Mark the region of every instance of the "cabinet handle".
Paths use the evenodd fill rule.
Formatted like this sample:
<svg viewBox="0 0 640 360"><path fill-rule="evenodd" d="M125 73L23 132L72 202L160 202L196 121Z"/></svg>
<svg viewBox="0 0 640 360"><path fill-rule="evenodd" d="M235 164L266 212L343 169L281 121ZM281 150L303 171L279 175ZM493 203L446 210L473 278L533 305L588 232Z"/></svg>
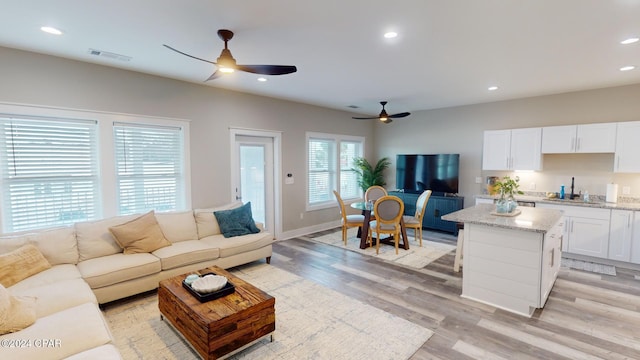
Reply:
<svg viewBox="0 0 640 360"><path fill-rule="evenodd" d="M552 248L550 252L550 262L549 266L552 267L554 266L554 261L555 255L554 257L555 248Z"/></svg>

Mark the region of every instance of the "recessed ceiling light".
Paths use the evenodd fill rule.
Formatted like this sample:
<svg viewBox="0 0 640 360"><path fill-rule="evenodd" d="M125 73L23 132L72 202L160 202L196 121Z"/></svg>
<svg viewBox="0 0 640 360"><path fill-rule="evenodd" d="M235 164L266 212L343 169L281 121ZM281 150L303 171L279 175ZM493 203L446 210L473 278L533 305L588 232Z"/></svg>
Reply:
<svg viewBox="0 0 640 360"><path fill-rule="evenodd" d="M51 34L56 35L61 35L62 33L62 31L56 28L47 26L40 27L41 31Z"/></svg>
<svg viewBox="0 0 640 360"><path fill-rule="evenodd" d="M489 92L490 91L494 91L498 89L498 87L496 86L492 86L488 87Z"/></svg>
<svg viewBox="0 0 640 360"><path fill-rule="evenodd" d="M622 41L620 43L624 45L631 44L640 41L640 38L634 37L630 38L629 38Z"/></svg>
<svg viewBox="0 0 640 360"><path fill-rule="evenodd" d="M390 32L386 32L384 35L384 37L388 39L397 37L399 35L395 32L391 31Z"/></svg>
<svg viewBox="0 0 640 360"><path fill-rule="evenodd" d="M635 66L625 66L618 69L621 71L629 71L635 69Z"/></svg>
<svg viewBox="0 0 640 360"><path fill-rule="evenodd" d="M267 80L267 79L263 77L259 77L257 80L257 81L262 82L266 82Z"/></svg>

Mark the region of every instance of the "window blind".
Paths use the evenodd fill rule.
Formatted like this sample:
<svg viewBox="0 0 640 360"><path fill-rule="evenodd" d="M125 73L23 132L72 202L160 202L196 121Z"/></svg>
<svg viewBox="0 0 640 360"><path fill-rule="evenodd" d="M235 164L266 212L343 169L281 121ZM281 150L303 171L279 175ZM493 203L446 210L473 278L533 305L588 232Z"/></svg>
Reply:
<svg viewBox="0 0 640 360"><path fill-rule="evenodd" d="M135 124L114 123L114 133L118 210L121 215L145 212L150 210L163 211L179 210L184 208L184 190L183 137L181 128L177 127L148 126Z"/></svg>
<svg viewBox="0 0 640 360"><path fill-rule="evenodd" d="M335 177L336 172L335 165L335 141L332 139L309 138L308 143L308 201L311 205L329 201L333 198L333 189L335 189Z"/></svg>
<svg viewBox="0 0 640 360"><path fill-rule="evenodd" d="M340 145L340 189L339 191L343 199L353 199L361 196L361 191L358 185L358 173L353 170L353 164L354 158L362 156L362 145L360 142L348 141L342 141Z"/></svg>
<svg viewBox="0 0 640 360"><path fill-rule="evenodd" d="M97 126L95 121L66 120L62 119L42 119L16 118L0 115L0 164L2 175L2 198L4 231L9 232L60 225L65 225L84 220L96 219L101 215L98 179Z"/></svg>

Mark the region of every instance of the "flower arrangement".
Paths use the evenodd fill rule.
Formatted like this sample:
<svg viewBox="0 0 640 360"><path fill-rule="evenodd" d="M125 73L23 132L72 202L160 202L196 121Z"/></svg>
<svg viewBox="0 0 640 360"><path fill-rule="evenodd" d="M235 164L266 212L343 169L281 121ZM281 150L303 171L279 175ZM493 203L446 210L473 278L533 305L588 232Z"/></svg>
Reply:
<svg viewBox="0 0 640 360"><path fill-rule="evenodd" d="M499 213L511 213L517 208L517 204L514 198L515 194L525 194L519 190L519 177L516 176L514 180L509 176L505 176L496 182L494 186L495 190L500 194L500 197L496 203L496 211Z"/></svg>
<svg viewBox="0 0 640 360"><path fill-rule="evenodd" d="M497 181L494 186L495 190L499 193L501 198L513 198L517 193L521 195L525 193L519 190L519 183L520 179L516 176L514 180L509 176L504 176L502 179Z"/></svg>

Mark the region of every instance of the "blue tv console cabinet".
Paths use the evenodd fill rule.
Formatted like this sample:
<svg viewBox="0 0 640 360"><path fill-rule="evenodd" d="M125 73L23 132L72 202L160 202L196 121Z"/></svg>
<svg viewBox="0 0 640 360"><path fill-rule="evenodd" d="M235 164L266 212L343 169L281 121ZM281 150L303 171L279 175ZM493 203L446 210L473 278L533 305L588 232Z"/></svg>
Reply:
<svg viewBox="0 0 640 360"><path fill-rule="evenodd" d="M423 221L422 227L429 229L439 230L456 234L458 230L456 222L441 220L441 216L463 209L464 197L444 196L436 196L432 195L428 201ZM404 202L405 206L404 211L405 215L414 216L416 209L416 202L420 194L392 191L388 194L399 197Z"/></svg>

